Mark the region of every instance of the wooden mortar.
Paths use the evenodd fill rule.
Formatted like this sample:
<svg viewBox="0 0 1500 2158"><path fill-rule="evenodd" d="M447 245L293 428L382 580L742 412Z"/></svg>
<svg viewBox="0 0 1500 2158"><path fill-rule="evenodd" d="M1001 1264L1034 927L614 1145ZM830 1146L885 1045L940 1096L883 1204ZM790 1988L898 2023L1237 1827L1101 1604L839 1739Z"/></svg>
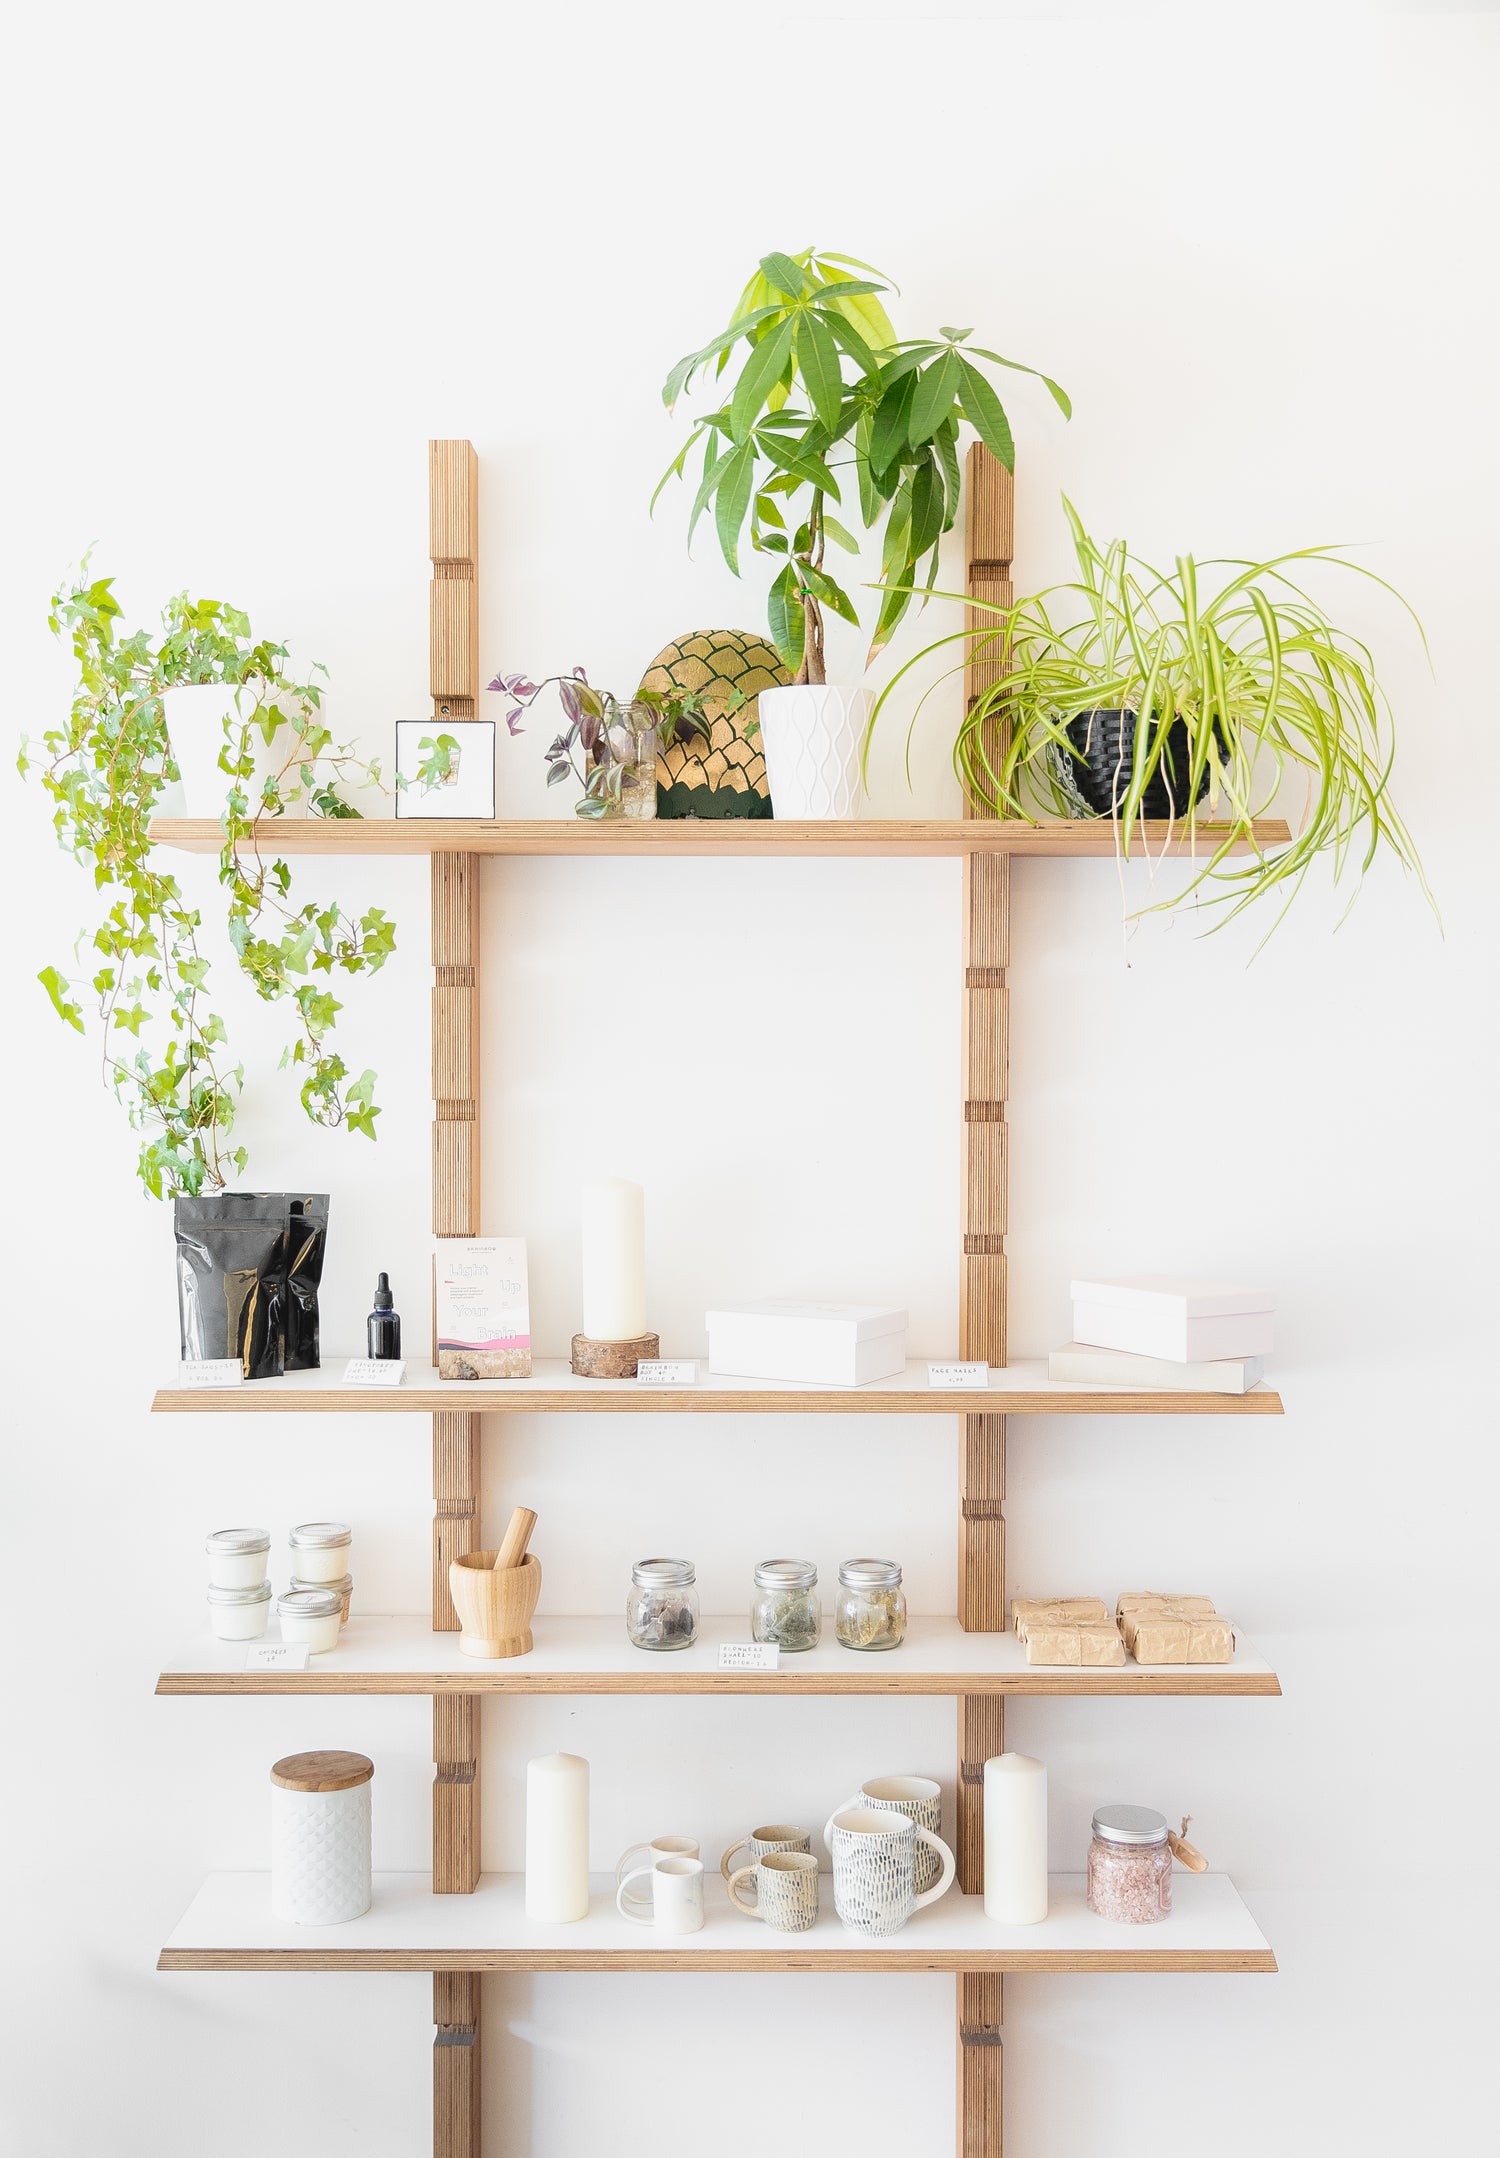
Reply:
<svg viewBox="0 0 1500 2158"><path fill-rule="evenodd" d="M499 1659L519 1656L532 1651L533 1641L530 1624L540 1593L541 1571L537 1558L528 1554L519 1566L496 1570L496 1551L478 1551L465 1554L449 1563L450 1592L461 1623L459 1650L476 1658Z"/></svg>

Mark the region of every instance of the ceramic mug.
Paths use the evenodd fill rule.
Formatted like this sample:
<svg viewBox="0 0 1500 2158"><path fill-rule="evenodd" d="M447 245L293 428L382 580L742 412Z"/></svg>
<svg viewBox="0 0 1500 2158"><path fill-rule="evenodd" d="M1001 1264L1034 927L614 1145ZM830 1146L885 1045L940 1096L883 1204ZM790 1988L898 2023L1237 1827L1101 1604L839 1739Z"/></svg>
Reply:
<svg viewBox="0 0 1500 2158"><path fill-rule="evenodd" d="M955 1856L935 1833L916 1824L903 1812L860 1805L837 1812L825 1826L824 1837L833 1858L835 1906L841 1921L852 1931L870 1937L885 1937L901 1930L913 1912L938 1900L954 1882ZM940 1854L941 1872L938 1883L921 1895L915 1889L915 1863L918 1846L925 1844Z"/></svg>
<svg viewBox="0 0 1500 2158"><path fill-rule="evenodd" d="M735 1870L729 1878L729 1899L734 1908L748 1917L759 1917L775 1931L790 1933L806 1932L815 1926L819 1908L819 1877L817 1859L808 1851L771 1851L757 1861ZM740 1901L739 1883L754 1882L756 1897L754 1905Z"/></svg>
<svg viewBox="0 0 1500 2158"><path fill-rule="evenodd" d="M653 1864L658 1858L679 1857L698 1859L701 1854L698 1840L687 1836L664 1835L632 1846L621 1857L616 1866L617 1894L628 1874ZM636 1915L640 1915L650 1908L650 1899L648 1895L630 1899L636 1906Z"/></svg>
<svg viewBox="0 0 1500 2158"><path fill-rule="evenodd" d="M917 1825L937 1835L941 1832L942 1792L940 1784L931 1778L900 1775L870 1778L836 1810L863 1807L903 1813ZM942 1864L933 1849L919 1842L915 1859L915 1889L921 1896L939 1879Z"/></svg>
<svg viewBox="0 0 1500 2158"><path fill-rule="evenodd" d="M703 1865L699 1859L682 1856L665 1856L626 1875L617 1890L617 1907L623 1917L666 1933L684 1935L701 1930L704 1923L703 1888ZM629 1894L633 1882L649 1882L649 1906L643 1909L644 1893Z"/></svg>
<svg viewBox="0 0 1500 2158"><path fill-rule="evenodd" d="M752 1866L772 1852L793 1852L810 1853L812 1849L812 1833L802 1828L786 1824L770 1824L752 1830L748 1835L738 1839L725 1850L720 1862L721 1874L727 1884L736 1868L737 1855L744 1850L747 1854L746 1860L739 1870Z"/></svg>

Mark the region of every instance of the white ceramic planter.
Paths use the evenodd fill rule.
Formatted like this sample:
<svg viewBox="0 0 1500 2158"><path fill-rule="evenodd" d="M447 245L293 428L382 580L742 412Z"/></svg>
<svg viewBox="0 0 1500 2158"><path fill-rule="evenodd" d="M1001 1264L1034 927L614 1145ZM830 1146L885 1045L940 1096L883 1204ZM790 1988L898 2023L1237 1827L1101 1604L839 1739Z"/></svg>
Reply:
<svg viewBox="0 0 1500 2158"><path fill-rule="evenodd" d="M169 742L181 776L180 813L188 817L219 819L223 815L230 779L217 761L225 745L225 718L237 718L236 685L224 683L186 685L165 691L162 700ZM288 752L291 736L281 729L268 746L259 730L252 727L249 744L255 768L249 784L252 807L267 779L278 772ZM283 815L306 816L305 789L300 799L286 806ZM253 709L252 692L243 691L245 715Z"/></svg>
<svg viewBox="0 0 1500 2158"><path fill-rule="evenodd" d="M861 797L860 752L871 709L871 693L865 689L825 683L762 690L757 707L774 817L785 820L847 819L856 815Z"/></svg>

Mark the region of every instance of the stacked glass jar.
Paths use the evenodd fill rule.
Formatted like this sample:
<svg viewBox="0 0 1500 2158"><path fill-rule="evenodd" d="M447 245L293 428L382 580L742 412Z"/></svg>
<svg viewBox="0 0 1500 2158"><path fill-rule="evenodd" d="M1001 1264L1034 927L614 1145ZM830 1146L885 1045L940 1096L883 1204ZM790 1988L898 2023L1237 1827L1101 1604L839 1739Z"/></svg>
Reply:
<svg viewBox="0 0 1500 2158"><path fill-rule="evenodd" d="M343 1523L318 1521L293 1528L289 1538L292 1573L289 1591L275 1600L283 1640L307 1646L313 1654L334 1649L350 1609L353 1576L347 1571L353 1532ZM209 1569L208 1601L211 1627L216 1637L226 1641L252 1641L265 1636L273 1594L267 1572L270 1533L260 1528L234 1528L213 1532L206 1540Z"/></svg>
<svg viewBox="0 0 1500 2158"><path fill-rule="evenodd" d="M268 1532L258 1528L230 1528L212 1532L204 1542L209 1564L207 1596L211 1627L218 1640L249 1641L265 1635L272 1591L267 1574L267 1557L271 1540Z"/></svg>

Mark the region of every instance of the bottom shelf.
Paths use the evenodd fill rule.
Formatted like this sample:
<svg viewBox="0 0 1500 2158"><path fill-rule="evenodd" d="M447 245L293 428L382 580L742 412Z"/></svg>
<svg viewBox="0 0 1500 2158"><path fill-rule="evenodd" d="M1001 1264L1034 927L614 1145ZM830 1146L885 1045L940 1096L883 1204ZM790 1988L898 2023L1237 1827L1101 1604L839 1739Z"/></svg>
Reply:
<svg viewBox="0 0 1500 2158"><path fill-rule="evenodd" d="M986 1919L981 1898L952 1892L888 1940L869 1940L846 1931L834 1915L831 1877L822 1877L822 1915L811 1933L781 1936L731 1911L717 1875L707 1876L705 1928L695 1935L673 1938L624 1919L615 1910L612 1877L594 1876L589 1918L574 1925L541 1925L525 1918L521 1874L484 1874L473 1896L433 1896L428 1874L377 1873L371 1910L360 1919L332 1928L298 1928L271 1917L268 1874L211 1874L159 1956L160 1971L730 1971L1273 1972L1275 1957L1227 1875L1174 1875L1172 1918L1154 1927L1132 1927L1099 1920L1086 1907L1083 1875L1053 1875L1049 1916L1037 1927L1002 1927Z"/></svg>

